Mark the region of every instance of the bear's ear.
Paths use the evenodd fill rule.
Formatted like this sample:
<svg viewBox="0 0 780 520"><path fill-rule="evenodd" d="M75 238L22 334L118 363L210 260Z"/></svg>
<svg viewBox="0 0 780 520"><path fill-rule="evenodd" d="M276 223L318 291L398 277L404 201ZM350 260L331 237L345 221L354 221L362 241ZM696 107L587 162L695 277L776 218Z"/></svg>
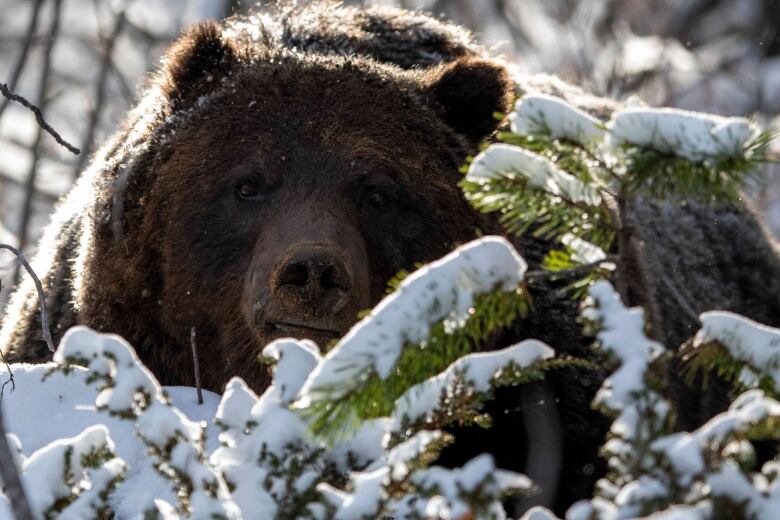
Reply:
<svg viewBox="0 0 780 520"><path fill-rule="evenodd" d="M206 21L188 29L167 51L163 60L163 69L161 73L162 88L167 95L179 108L188 106L200 96L211 91L219 84L219 80L228 75L237 62L237 53L232 43L222 37L222 26L212 21Z"/></svg>
<svg viewBox="0 0 780 520"><path fill-rule="evenodd" d="M497 112L506 112L511 101L512 89L512 81L506 68L498 63L490 60L475 58L463 58L426 72L424 78L424 90L433 100L447 125L468 139L475 146L494 131L499 123L493 115Z"/></svg>

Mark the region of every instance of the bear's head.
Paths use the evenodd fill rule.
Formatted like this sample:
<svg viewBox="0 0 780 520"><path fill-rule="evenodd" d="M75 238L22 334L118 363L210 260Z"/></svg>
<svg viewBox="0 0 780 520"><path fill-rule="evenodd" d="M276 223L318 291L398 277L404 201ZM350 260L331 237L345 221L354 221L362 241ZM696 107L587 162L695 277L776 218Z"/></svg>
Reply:
<svg viewBox="0 0 780 520"><path fill-rule="evenodd" d="M157 282L139 283L139 290L158 283L164 334L187 346L191 327L197 330L205 386L218 391L231 375L240 375L258 391L266 385L266 373L256 360L266 342L285 336L314 339L322 348L356 322L358 313L380 301L389 279L399 272L440 257L491 225L467 204L458 186L460 165L498 125L493 113L505 111L512 91L506 69L492 61L471 57L427 69L409 71L357 57L328 57L264 48L262 44L229 38L220 26L207 22L188 32L170 49L157 82L168 107L152 156L146 162L147 180L133 180L144 189L129 188L125 211L142 216L140 225L127 224L127 233L153 252ZM185 362L169 358L167 365Z"/></svg>

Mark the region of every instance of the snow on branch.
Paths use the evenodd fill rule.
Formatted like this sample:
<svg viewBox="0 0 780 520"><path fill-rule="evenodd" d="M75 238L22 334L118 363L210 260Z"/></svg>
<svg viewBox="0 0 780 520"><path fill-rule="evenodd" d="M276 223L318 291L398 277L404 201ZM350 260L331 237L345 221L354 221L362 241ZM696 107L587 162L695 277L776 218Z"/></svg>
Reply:
<svg viewBox="0 0 780 520"><path fill-rule="evenodd" d="M423 495L436 497L435 509L439 518L463 518L470 512L476 518L500 518L504 516L499 501L484 503L482 508L475 508L472 496L479 494L501 497L508 494L531 491L532 485L531 480L522 475L496 468L493 458L488 453L475 457L460 469L450 469L434 466L421 471L412 477L412 481ZM432 500L426 505L430 508Z"/></svg>
<svg viewBox="0 0 780 520"><path fill-rule="evenodd" d="M333 465L324 459L324 445L309 435L306 423L288 407L309 373L320 360L319 352L312 342L281 339L266 346L262 355L276 360L273 382L259 399L240 378L233 378L228 384L215 419L223 430L220 436L221 447L212 454L211 461L224 475L226 480L231 483L233 499L242 511L244 519L258 519L283 517L312 516L317 517L323 506L318 500L317 483L336 474Z"/></svg>
<svg viewBox="0 0 780 520"><path fill-rule="evenodd" d="M484 506L496 512L505 493L530 489L530 481L521 475L495 470L491 462L483 461L478 467L490 467L492 476L483 480L480 488L467 487L466 476L474 480L472 470L425 469L451 437L437 430L423 430L408 425L408 412L403 412L404 419L395 416L368 420L350 435L329 445L311 434L305 416L290 410L289 404L307 376L328 360L321 358L311 342L282 339L269 344L262 353L277 360L272 384L260 398L254 395L239 378L231 379L216 418L223 430L220 446L210 458L231 485L233 498L247 518L299 517L376 518L434 501L437 506L475 511ZM467 393L488 392L501 373L552 355L552 350L541 343L530 341L502 352L468 356L446 371L439 381L452 381L446 374L467 374L473 388ZM434 380L431 385L435 392L418 392L414 388L405 403L432 411L447 404L441 392L452 391ZM346 489L335 484L347 475L349 483ZM418 517L431 518L424 507ZM298 396L306 398L305 387ZM446 502L439 494L447 492Z"/></svg>
<svg viewBox="0 0 780 520"><path fill-rule="evenodd" d="M45 446L26 458L22 455L19 440L13 436L8 437L16 447L23 485L27 493L33 514L41 518L55 517L65 519L75 519L104 518L109 511L107 499L109 494L119 483L126 471L126 463L114 455L115 447L105 426L94 424L75 437L60 439ZM14 519L7 497L0 496L0 519Z"/></svg>
<svg viewBox="0 0 780 520"><path fill-rule="evenodd" d="M596 282L589 292L594 305L584 312L584 317L597 323L600 344L620 362L619 367L604 383L594 402L615 417L608 441L603 447L611 472L597 484L597 497L572 505L565 517L569 520L602 519L641 517L655 511L649 518L711 518L714 506L742 518L767 520L775 516L780 500L776 460L765 464L759 473L751 473L746 461L755 459L750 439L777 439L780 426L780 403L758 390L751 390L740 395L725 412L721 413L693 432L674 432L668 419L671 415L671 406L653 387L648 369L660 357L661 346L644 335L642 313L637 309L626 309L607 282ZM704 325L696 340L701 342L722 341L741 345L729 351L754 362L768 359L776 348L777 331L729 313L715 312L702 314Z"/></svg>
<svg viewBox="0 0 780 520"><path fill-rule="evenodd" d="M642 308L625 308L613 286L604 280L594 284L589 293L593 303L583 313L584 318L598 323L599 331L597 335L601 347L609 354L615 357L619 363L619 367L605 382L596 397L595 402L615 411L621 410L633 400L633 396L644 389L644 377L649 364L665 351L662 345L648 338L644 331L644 317Z"/></svg>
<svg viewBox="0 0 780 520"><path fill-rule="evenodd" d="M544 94L527 94L518 100L513 111L509 116L512 133L523 135L546 134L554 138L564 138L582 144L603 141L605 134L604 124L584 111L568 103L560 98Z"/></svg>
<svg viewBox="0 0 780 520"><path fill-rule="evenodd" d="M204 445L204 426L190 420L171 404L159 384L148 369L141 364L134 350L120 336L97 333L85 327L77 326L67 332L54 356L54 361L62 364L62 370L70 371L74 365L84 365L92 372L87 382L98 383L101 389L96 398L95 404L98 409L135 422L137 434L149 448L159 474L170 480L181 501L179 508L183 514L193 509L227 518L237 518L237 509L230 499L225 482L207 461Z"/></svg>
<svg viewBox="0 0 780 520"><path fill-rule="evenodd" d="M644 109L629 109L615 112L608 124L611 145L616 146L626 143L680 156L691 161L715 160L726 158L743 158L753 142L760 135L757 126L745 118L728 118L676 109L666 108L659 109L648 108Z"/></svg>
<svg viewBox="0 0 780 520"><path fill-rule="evenodd" d="M551 195L561 197L573 204L582 203L591 206L598 206L601 202L601 195L597 189L558 168L552 161L540 155L516 146L501 143L492 145L475 157L468 170L465 180L477 183L482 183L509 175L517 175L526 180L532 185L545 191Z"/></svg>
<svg viewBox="0 0 780 520"><path fill-rule="evenodd" d="M724 347L732 359L745 364L739 374L740 381L748 388L755 387L760 377L768 377L776 391L780 391L780 329L767 326L733 313L725 311L711 311L700 314L702 326L694 338L692 355L696 356L697 350L705 347L714 342Z"/></svg>
<svg viewBox="0 0 780 520"><path fill-rule="evenodd" d="M490 352L469 354L461 358L449 366L444 372L409 389L396 401L393 416L399 425L414 424L420 422L426 424L442 422L438 415L452 416L457 403L491 391L502 374L510 374L515 370L528 368L538 361L553 358L554 350L538 340L526 340L506 349Z"/></svg>
<svg viewBox="0 0 780 520"><path fill-rule="evenodd" d="M303 387L297 406L304 409L317 400L334 401L361 385L372 372L384 379L391 373L405 344L418 344L428 339L432 324L444 320L453 328L461 327L468 317L476 295L483 294L498 288L509 290L516 288L523 278L527 265L505 238L498 237L485 237L462 246L440 260L430 264L407 277L396 291L377 305L370 315L357 324L325 357L309 376Z"/></svg>

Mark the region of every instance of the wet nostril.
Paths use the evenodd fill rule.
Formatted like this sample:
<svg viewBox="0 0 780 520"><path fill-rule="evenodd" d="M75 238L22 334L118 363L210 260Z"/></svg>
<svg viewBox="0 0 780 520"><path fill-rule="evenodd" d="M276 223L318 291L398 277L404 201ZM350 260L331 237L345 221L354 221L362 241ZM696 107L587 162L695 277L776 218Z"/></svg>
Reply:
<svg viewBox="0 0 780 520"><path fill-rule="evenodd" d="M302 262L291 262L284 266L277 279L277 285L279 286L290 285L303 287L307 284L309 276L309 270L306 264Z"/></svg>
<svg viewBox="0 0 780 520"><path fill-rule="evenodd" d="M350 287L350 280L345 268L339 265L328 265L320 272L320 284L325 289L339 289L348 290Z"/></svg>
<svg viewBox="0 0 780 520"><path fill-rule="evenodd" d="M326 289L330 288L335 287L335 284L333 276L333 270L331 267L327 267L322 270L320 277L320 283L322 287Z"/></svg>

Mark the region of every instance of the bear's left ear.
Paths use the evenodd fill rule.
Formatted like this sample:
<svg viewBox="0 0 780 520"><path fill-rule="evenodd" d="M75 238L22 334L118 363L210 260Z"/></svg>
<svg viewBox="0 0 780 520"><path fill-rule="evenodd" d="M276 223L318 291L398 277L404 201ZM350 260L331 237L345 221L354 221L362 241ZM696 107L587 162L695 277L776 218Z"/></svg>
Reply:
<svg viewBox="0 0 780 520"><path fill-rule="evenodd" d="M513 89L510 75L505 67L494 61L476 58L462 58L456 61L433 69L424 74L424 90L432 99L447 125L468 139L471 144L477 146L482 139L487 137L495 130L499 123L494 116L495 112L506 112L509 106Z"/></svg>

